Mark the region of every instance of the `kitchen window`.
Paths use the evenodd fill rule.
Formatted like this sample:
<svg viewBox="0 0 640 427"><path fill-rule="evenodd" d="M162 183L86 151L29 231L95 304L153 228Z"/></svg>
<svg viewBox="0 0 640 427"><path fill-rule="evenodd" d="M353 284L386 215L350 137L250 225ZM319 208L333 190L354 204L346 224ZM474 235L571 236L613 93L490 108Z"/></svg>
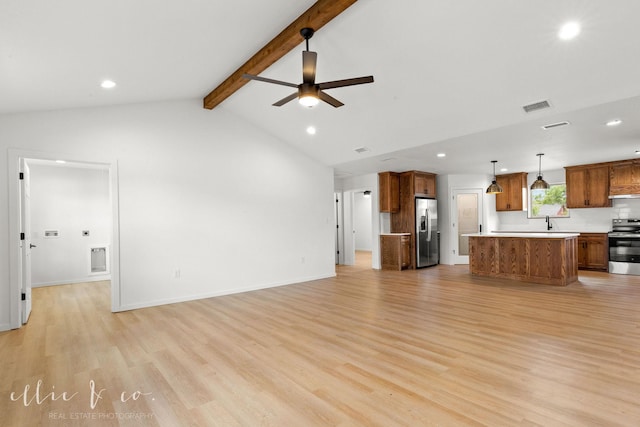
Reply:
<svg viewBox="0 0 640 427"><path fill-rule="evenodd" d="M529 218L562 217L569 217L569 210L566 205L566 183L559 183L550 185L549 189L543 189L529 190L530 203L529 204Z"/></svg>

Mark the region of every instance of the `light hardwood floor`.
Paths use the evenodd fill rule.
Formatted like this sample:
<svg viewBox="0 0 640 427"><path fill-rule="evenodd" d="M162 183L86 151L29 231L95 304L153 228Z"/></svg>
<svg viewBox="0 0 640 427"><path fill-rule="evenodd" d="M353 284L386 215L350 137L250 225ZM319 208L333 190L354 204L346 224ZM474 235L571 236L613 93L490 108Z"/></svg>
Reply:
<svg viewBox="0 0 640 427"><path fill-rule="evenodd" d="M365 266L339 267L337 278L209 299L114 314L109 312L109 283L94 283L34 289L34 310L28 326L0 334L0 426L72 425L252 426L640 426L640 277L580 271L580 282L564 288L469 276L467 266L440 266L414 271L374 271ZM40 403L34 396L40 379Z"/></svg>

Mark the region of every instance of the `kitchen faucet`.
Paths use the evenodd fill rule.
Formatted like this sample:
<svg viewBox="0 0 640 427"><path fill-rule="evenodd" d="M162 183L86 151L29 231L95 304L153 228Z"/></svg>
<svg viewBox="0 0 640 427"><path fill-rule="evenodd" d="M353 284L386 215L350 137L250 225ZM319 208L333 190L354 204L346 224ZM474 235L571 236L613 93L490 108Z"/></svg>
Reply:
<svg viewBox="0 0 640 427"><path fill-rule="evenodd" d="M547 231L551 230L552 228L552 224L549 216L547 215L545 218L545 220L547 224Z"/></svg>

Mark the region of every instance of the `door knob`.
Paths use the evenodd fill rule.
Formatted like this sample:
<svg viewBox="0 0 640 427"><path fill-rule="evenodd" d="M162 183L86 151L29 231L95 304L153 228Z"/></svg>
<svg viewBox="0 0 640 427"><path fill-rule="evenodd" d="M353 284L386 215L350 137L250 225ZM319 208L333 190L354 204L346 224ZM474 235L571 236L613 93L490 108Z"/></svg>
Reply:
<svg viewBox="0 0 640 427"><path fill-rule="evenodd" d="M30 248L34 248L38 246L31 244L30 243Z"/></svg>

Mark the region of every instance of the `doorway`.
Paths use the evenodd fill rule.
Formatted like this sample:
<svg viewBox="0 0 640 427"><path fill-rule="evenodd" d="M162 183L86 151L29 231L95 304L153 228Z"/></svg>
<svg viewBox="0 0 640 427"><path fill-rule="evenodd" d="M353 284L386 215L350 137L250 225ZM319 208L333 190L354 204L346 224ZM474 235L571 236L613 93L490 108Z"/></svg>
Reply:
<svg viewBox="0 0 640 427"><path fill-rule="evenodd" d="M70 156L10 149L8 153L9 193L9 222L11 235L16 235L16 241L10 243L10 279L11 283L10 326L13 330L22 326L28 319L31 302L30 297L32 284L29 251L33 246L31 242L29 195L29 162L65 162L88 168L102 168L108 173L109 191L109 202L111 213L111 218L108 231L111 241L110 247L111 251L108 264L111 277L111 306L112 312L120 311L119 248L117 165L116 161L96 161L92 159L80 158L70 158Z"/></svg>
<svg viewBox="0 0 640 427"><path fill-rule="evenodd" d="M344 265L354 265L361 262L368 263L371 268L380 269L378 234L373 231L379 229L380 225L379 214L377 210L377 189L371 190L364 188L343 191L342 197L336 198L339 207L335 210L338 217L336 240L339 244L336 250L339 251L338 263Z"/></svg>
<svg viewBox="0 0 640 427"><path fill-rule="evenodd" d="M451 208L452 226L453 230L452 234L453 264L469 264L469 239L465 234L477 233L482 231L483 215L482 204L484 191L481 189L452 189L453 199Z"/></svg>

